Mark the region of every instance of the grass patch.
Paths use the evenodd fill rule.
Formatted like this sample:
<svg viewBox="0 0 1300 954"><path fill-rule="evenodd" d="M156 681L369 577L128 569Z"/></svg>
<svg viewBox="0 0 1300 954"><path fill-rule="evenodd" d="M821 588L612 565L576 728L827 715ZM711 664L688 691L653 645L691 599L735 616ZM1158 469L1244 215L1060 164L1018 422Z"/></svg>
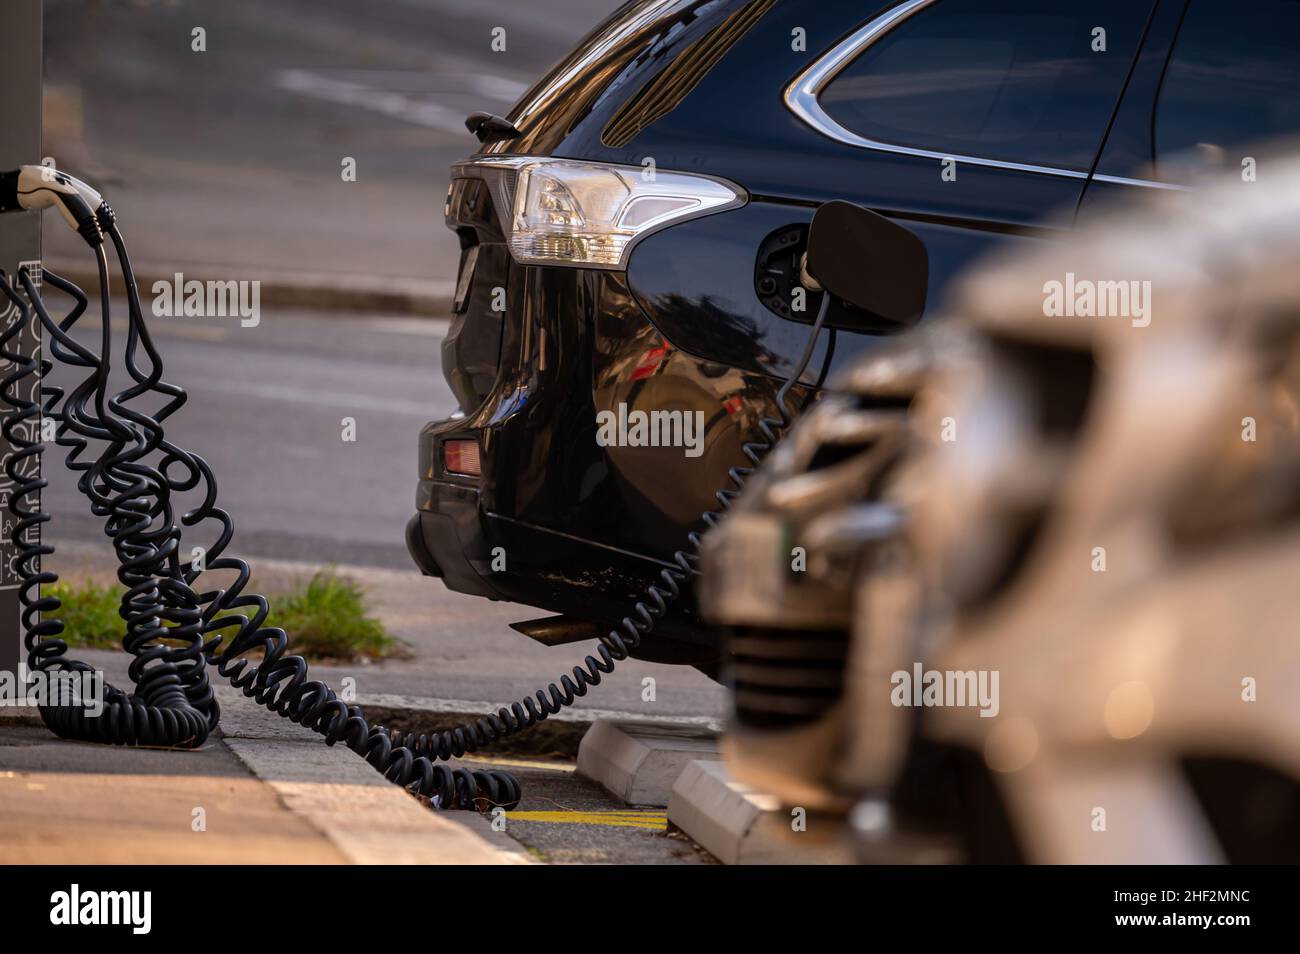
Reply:
<svg viewBox="0 0 1300 954"><path fill-rule="evenodd" d="M270 610L264 626L283 628L289 638L291 651L309 658L335 660L379 659L397 652L399 645L379 620L369 613L364 591L354 579L336 574L333 570L321 570L304 582L298 582L282 591L266 593ZM119 646L126 627L118 612L125 589L119 585L102 586L89 580L79 585L60 583L44 588L43 595L59 597L62 608L44 616L65 621L62 637L69 645L111 649ZM222 631L233 636L234 626ZM246 592L257 590L252 583Z"/></svg>
<svg viewBox="0 0 1300 954"><path fill-rule="evenodd" d="M125 631L125 624L118 612L125 588L118 586L107 587L88 581L78 586L60 583L42 588L42 597L55 596L63 603L59 610L42 614L42 619L61 619L64 623L64 631L61 636L68 644L96 648L118 648Z"/></svg>
<svg viewBox="0 0 1300 954"><path fill-rule="evenodd" d="M282 629L289 635L294 651L322 658L349 659L360 657L378 658L391 653L397 644L378 619L368 614L364 591L354 579L328 571L318 571L304 586L300 584L287 593L268 598L271 608L267 623Z"/></svg>

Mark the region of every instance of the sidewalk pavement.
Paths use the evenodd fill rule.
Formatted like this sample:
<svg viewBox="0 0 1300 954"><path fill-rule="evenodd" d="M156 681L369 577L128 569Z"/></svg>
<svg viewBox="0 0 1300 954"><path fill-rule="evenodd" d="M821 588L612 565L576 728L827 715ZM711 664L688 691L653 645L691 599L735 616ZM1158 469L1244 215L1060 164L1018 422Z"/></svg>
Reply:
<svg viewBox="0 0 1300 954"><path fill-rule="evenodd" d="M235 279L257 283L259 306L337 311L352 314L409 315L421 317L445 317L452 311L455 280L282 269L259 267L132 260L133 272L146 311L153 300L155 283L163 282L169 290L179 282L224 282ZM99 292L99 277L95 261L81 248L57 248L44 262L47 269L79 286L94 301ZM455 276L458 263L454 253L447 253L438 262L440 274ZM109 281L112 295L125 296L125 285L114 267Z"/></svg>
<svg viewBox="0 0 1300 954"><path fill-rule="evenodd" d="M407 571L335 564L335 571L359 581L374 613L402 643L407 654L379 662L311 663L312 675L338 688L351 677L360 705L389 711L401 710L432 715L421 723L443 722L458 714L489 712L557 680L593 650L591 642L545 647L508 628L510 623L547 615L537 608L491 601L451 592L440 581ZM661 665L628 659L554 722L575 720L583 727L595 718L642 718L718 727L725 716L726 689L691 667ZM108 545L55 541L56 552L46 566L74 585L89 578L105 585L116 581L116 564ZM273 591L309 577L320 565L249 556L253 573L252 588ZM105 671L110 680L123 680L128 658L122 651L73 649L73 655Z"/></svg>
<svg viewBox="0 0 1300 954"><path fill-rule="evenodd" d="M228 687L218 687L224 714L219 734L197 751L170 751L94 745L57 739L41 723L35 710L0 709L0 864L229 864L515 864L529 861L516 842L491 832L487 820L472 812L435 813L389 782L346 747L326 747L316 735L261 708Z"/></svg>
<svg viewBox="0 0 1300 954"><path fill-rule="evenodd" d="M223 710L220 730L196 752L131 749L61 741L45 728L34 710L0 709L0 863L525 863L538 856L553 862L707 863L708 858L684 840L656 831L610 827L619 805L596 786L573 778L571 760L583 731L595 718L648 719L718 727L722 720L725 690L694 670L628 660L576 705L519 738L522 747L496 746L485 756L522 777L528 798L506 833L493 831L487 819L469 812L436 813L422 806L343 746L327 747L317 735L257 706L222 680L213 680ZM545 648L508 629L509 622L542 615L535 609L462 596L415 572L338 565L366 589L375 612L408 649L406 656L368 664L312 665L312 674L338 688L351 676L360 702L372 719L402 730L450 724L470 714L488 712L556 678L591 649L585 644ZM116 566L106 545L59 542L49 565L66 581L114 582ZM254 582L273 590L320 568L310 564L253 557ZM127 688L129 656L119 650L72 649L72 655L102 670L112 684ZM196 809L203 809L207 831L193 831Z"/></svg>

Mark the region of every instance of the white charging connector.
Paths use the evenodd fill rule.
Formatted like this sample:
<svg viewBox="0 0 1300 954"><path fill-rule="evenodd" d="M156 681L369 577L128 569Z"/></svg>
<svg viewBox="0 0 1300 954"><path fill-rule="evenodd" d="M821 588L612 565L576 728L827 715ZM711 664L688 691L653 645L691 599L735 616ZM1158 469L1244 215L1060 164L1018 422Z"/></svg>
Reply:
<svg viewBox="0 0 1300 954"><path fill-rule="evenodd" d="M96 214L103 204L102 196L86 183L50 166L30 164L9 172L0 173L0 211L21 210L38 210L55 207L69 226L94 245L97 237L102 238Z"/></svg>

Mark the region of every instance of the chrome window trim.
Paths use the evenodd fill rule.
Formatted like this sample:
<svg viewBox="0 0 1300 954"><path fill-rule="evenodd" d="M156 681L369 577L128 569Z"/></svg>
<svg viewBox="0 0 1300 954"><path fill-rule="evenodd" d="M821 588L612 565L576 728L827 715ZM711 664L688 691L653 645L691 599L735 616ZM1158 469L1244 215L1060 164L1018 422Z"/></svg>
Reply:
<svg viewBox="0 0 1300 954"><path fill-rule="evenodd" d="M832 119L819 104L819 95L837 75L880 37L916 13L931 5L936 0L907 0L865 24L814 62L796 77L786 89L783 98L788 109L798 118L816 132L833 140L856 147L893 154L940 160L951 159L958 163L1074 179L1089 179L1088 172L941 152L886 143L858 135ZM1095 180L1143 187L1180 189L1184 187L1149 180L1093 175Z"/></svg>
<svg viewBox="0 0 1300 954"><path fill-rule="evenodd" d="M1093 175L1093 181L1102 182L1111 184L1179 191L1195 191L1194 187L1176 183L1103 174L1098 173Z"/></svg>

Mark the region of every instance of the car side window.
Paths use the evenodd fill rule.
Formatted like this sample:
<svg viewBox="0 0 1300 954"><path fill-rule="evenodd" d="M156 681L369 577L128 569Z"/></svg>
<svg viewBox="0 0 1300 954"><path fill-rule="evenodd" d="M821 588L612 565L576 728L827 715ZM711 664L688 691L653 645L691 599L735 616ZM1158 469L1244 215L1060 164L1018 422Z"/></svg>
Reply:
<svg viewBox="0 0 1300 954"><path fill-rule="evenodd" d="M861 137L889 146L902 146L953 155L1085 171L1089 170L1123 87L1152 5L1134 0L934 0L874 41L827 85L818 101L830 118Z"/></svg>
<svg viewBox="0 0 1300 954"><path fill-rule="evenodd" d="M1154 128L1156 161L1163 177L1185 167L1235 165L1242 159L1231 151L1246 144L1271 137L1300 133L1300 0L1192 0L1182 22L1157 100Z"/></svg>

